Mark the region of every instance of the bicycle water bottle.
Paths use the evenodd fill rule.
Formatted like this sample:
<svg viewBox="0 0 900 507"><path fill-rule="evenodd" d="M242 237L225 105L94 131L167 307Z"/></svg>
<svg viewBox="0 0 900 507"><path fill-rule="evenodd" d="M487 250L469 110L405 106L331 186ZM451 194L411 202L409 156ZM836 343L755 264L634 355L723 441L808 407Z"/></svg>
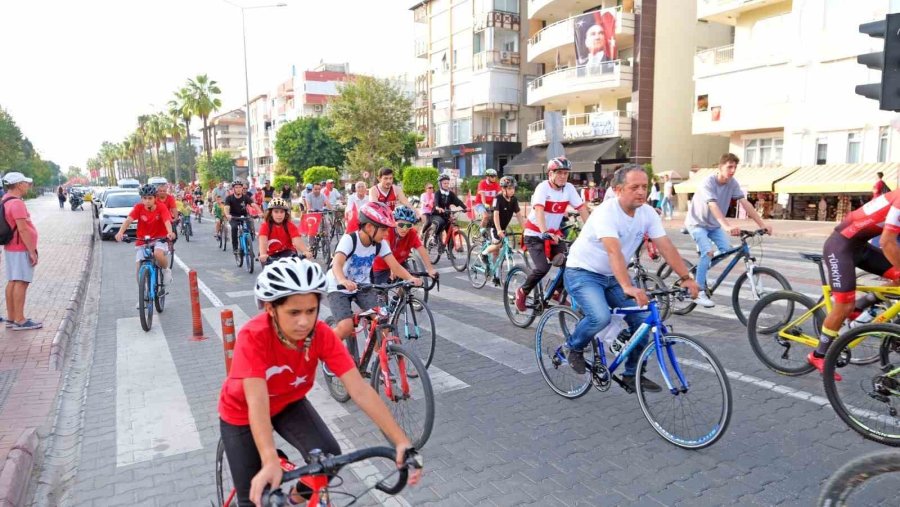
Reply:
<svg viewBox="0 0 900 507"><path fill-rule="evenodd" d="M620 314L613 313L609 324L594 336L595 338L608 346L613 351L613 345L616 341L618 336L623 330L627 331L627 324L625 323L624 316Z"/></svg>

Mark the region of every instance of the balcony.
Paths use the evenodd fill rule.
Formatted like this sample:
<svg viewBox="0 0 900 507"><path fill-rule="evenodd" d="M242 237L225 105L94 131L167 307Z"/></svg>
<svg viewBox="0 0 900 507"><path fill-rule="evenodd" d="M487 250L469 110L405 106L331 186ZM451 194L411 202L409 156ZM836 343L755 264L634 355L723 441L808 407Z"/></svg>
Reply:
<svg viewBox="0 0 900 507"><path fill-rule="evenodd" d="M562 69L540 76L529 83L527 94L527 106L564 107L572 100L579 100L585 103L596 103L604 99L625 97L632 93L632 67L625 61L616 60L602 63L598 66L579 66Z"/></svg>
<svg viewBox="0 0 900 507"><path fill-rule="evenodd" d="M527 13L527 19L545 21L549 24L567 18L573 14L583 12L590 6L599 4L602 2L585 2L581 0L528 0Z"/></svg>
<svg viewBox="0 0 900 507"><path fill-rule="evenodd" d="M491 50L492 51L484 51L473 55L473 70L476 71L488 68L502 68L517 69L520 64L520 52Z"/></svg>
<svg viewBox="0 0 900 507"><path fill-rule="evenodd" d="M697 0L697 16L699 20L714 22L736 26L737 18L743 13L766 6L788 1L789 0Z"/></svg>
<svg viewBox="0 0 900 507"><path fill-rule="evenodd" d="M474 32L479 32L491 27L508 30L517 31L520 29L520 16L516 13L501 11L490 11L476 16L474 27Z"/></svg>
<svg viewBox="0 0 900 507"><path fill-rule="evenodd" d="M573 41L576 15L556 22L545 27L533 35L528 41L528 62L552 64L556 61L556 55L559 54L559 62L575 61L575 51ZM623 12L621 7L611 8L600 12L614 12L616 19L616 42L619 49L631 47L634 43L635 27L635 15L630 12Z"/></svg>
<svg viewBox="0 0 900 507"><path fill-rule="evenodd" d="M428 58L428 42L424 40L416 40L414 43L414 53L415 57L420 58Z"/></svg>
<svg viewBox="0 0 900 507"><path fill-rule="evenodd" d="M746 49L736 55L734 44L698 51L694 59L694 76L695 80L707 77L747 70L759 67L782 65L789 61L789 52L786 48L782 53L761 51L754 48Z"/></svg>
<svg viewBox="0 0 900 507"><path fill-rule="evenodd" d="M518 89L498 86L483 88L478 88L478 92L472 97L473 112L502 112L517 111L519 107L520 102Z"/></svg>
<svg viewBox="0 0 900 507"><path fill-rule="evenodd" d="M506 133L492 132L490 133L474 134L473 137L472 142L517 142L517 133Z"/></svg>
<svg viewBox="0 0 900 507"><path fill-rule="evenodd" d="M572 141L589 139L619 137L631 138L631 114L621 111L610 111L608 112L601 112L567 115L563 117L563 141ZM531 146L544 144L548 143L545 127L543 119L529 125L527 135L527 145Z"/></svg>
<svg viewBox="0 0 900 507"><path fill-rule="evenodd" d="M414 22L419 23L428 23L428 6L424 1L420 5L416 6L413 10Z"/></svg>

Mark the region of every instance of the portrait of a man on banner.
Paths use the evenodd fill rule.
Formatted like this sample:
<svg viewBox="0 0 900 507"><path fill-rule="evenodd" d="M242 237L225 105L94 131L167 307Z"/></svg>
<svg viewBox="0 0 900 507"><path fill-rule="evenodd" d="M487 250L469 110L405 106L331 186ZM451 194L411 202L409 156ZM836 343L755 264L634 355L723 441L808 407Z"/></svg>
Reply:
<svg viewBox="0 0 900 507"><path fill-rule="evenodd" d="M616 18L613 12L607 11L594 11L577 16L574 25L574 34L577 64L581 66L586 66L589 71L598 70L604 70L612 66L602 64L617 59L617 47L615 38L616 26Z"/></svg>

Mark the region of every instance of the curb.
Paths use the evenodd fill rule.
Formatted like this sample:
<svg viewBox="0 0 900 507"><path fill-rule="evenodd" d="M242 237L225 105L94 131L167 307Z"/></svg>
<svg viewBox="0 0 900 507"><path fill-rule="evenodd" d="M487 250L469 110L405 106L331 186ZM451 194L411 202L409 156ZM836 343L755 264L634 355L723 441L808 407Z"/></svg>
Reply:
<svg viewBox="0 0 900 507"><path fill-rule="evenodd" d="M75 329L78 315L82 306L92 263L96 239L93 230L93 219L92 223L92 232L89 236L88 247L82 266L84 267L79 281L74 289L68 305L57 332L51 344L50 357L50 368L58 372L61 368L69 340Z"/></svg>

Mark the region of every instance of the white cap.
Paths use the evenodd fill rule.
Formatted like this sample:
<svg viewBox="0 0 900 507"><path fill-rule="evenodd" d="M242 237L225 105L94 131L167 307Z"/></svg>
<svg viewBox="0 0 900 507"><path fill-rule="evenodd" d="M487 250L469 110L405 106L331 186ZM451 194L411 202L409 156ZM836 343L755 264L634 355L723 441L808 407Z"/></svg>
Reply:
<svg viewBox="0 0 900 507"><path fill-rule="evenodd" d="M10 172L3 176L3 183L9 185L25 182L31 183L34 181L30 178L25 177L22 173L18 172Z"/></svg>

